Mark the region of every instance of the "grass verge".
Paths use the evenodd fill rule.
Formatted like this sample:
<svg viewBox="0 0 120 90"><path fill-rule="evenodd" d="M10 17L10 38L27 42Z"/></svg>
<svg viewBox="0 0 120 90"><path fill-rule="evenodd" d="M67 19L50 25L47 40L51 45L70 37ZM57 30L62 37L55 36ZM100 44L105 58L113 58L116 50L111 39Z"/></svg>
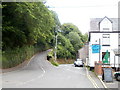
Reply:
<svg viewBox="0 0 120 90"><path fill-rule="evenodd" d="M58 62L56 61L55 60L53 55L53 51L49 52L47 55L47 59L51 64L55 66L59 66Z"/></svg>
<svg viewBox="0 0 120 90"><path fill-rule="evenodd" d="M36 48L33 46L24 46L24 47L12 49L8 49L4 51L2 51L2 58L0 61L1 63L2 61L2 65L0 67L1 68L3 69L10 68L14 67L22 63L26 60L29 60L34 54L38 52L38 48Z"/></svg>

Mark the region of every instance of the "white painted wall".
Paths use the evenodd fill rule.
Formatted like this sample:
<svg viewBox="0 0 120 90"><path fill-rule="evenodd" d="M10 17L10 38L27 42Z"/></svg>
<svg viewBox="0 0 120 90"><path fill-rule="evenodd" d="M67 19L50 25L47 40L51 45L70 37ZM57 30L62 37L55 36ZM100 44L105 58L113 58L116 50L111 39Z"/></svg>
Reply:
<svg viewBox="0 0 120 90"><path fill-rule="evenodd" d="M100 43L101 41L100 45L102 45L102 35L105 34L110 34L110 46L101 46L100 57L100 61L102 61L102 52L106 52L107 49L109 53L110 51L110 63L113 68L114 66L114 59L115 53L114 55L113 49L117 49L118 47L118 33L91 33L91 35L89 45L89 65L90 67L94 67L94 63L95 61L99 61L99 53L92 53L92 49L91 45L94 44L99 44L99 40L100 38ZM116 67L118 67L118 56L115 57L116 63Z"/></svg>
<svg viewBox="0 0 120 90"><path fill-rule="evenodd" d="M112 23L110 22L111 21L106 18L105 18L101 21L100 26L100 31L112 31ZM103 30L103 28L109 28L109 30Z"/></svg>

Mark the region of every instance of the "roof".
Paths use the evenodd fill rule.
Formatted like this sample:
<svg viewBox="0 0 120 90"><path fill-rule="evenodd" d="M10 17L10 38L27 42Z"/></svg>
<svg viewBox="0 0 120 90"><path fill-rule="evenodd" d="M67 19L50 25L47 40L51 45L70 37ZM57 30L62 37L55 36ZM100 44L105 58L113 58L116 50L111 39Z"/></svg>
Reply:
<svg viewBox="0 0 120 90"><path fill-rule="evenodd" d="M113 30L118 30L118 20L120 20L120 17L119 19L117 18L109 18L105 16L104 18L91 18L90 21L90 30L93 31L98 31L99 29L99 23L105 18L107 18L113 25ZM120 25L119 24L119 26L120 26Z"/></svg>
<svg viewBox="0 0 120 90"><path fill-rule="evenodd" d="M112 23L114 22L106 16L98 23L100 23L106 18Z"/></svg>

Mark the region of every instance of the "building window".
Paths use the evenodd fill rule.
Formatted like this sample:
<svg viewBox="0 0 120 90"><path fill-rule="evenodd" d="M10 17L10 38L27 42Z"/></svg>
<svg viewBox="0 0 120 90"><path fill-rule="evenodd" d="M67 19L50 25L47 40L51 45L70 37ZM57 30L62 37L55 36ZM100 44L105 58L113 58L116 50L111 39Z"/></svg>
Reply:
<svg viewBox="0 0 120 90"><path fill-rule="evenodd" d="M119 33L118 41L118 45L120 48L120 35Z"/></svg>
<svg viewBox="0 0 120 90"><path fill-rule="evenodd" d="M104 61L106 52L102 52L102 61ZM108 52L109 56L108 57L108 61L110 64L110 52Z"/></svg>
<svg viewBox="0 0 120 90"><path fill-rule="evenodd" d="M109 30L109 28L103 28L103 30Z"/></svg>
<svg viewBox="0 0 120 90"><path fill-rule="evenodd" d="M110 46L110 34L103 34L102 39L102 45L105 46Z"/></svg>

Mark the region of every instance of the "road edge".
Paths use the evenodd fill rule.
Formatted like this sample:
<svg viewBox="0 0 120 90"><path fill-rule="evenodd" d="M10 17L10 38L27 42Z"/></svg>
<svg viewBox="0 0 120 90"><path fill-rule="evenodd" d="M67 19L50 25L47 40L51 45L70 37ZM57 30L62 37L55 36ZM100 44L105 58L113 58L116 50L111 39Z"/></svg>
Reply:
<svg viewBox="0 0 120 90"><path fill-rule="evenodd" d="M104 88L108 88L105 84L100 77L101 76L97 76L97 77L100 81L104 87Z"/></svg>
<svg viewBox="0 0 120 90"><path fill-rule="evenodd" d="M107 89L108 88L105 84L100 77L101 76L97 76L97 77L100 81L102 83L103 87ZM88 68L86 67L87 72L88 70ZM88 73L90 77L92 76ZM98 88L99 88L99 87L98 86Z"/></svg>
<svg viewBox="0 0 120 90"><path fill-rule="evenodd" d="M14 71L19 71L19 68L24 68L25 66L29 66L28 65L31 61L38 53L34 54L29 60L26 60L22 63L14 67L6 69L1 69L2 71L0 74L3 74L8 73Z"/></svg>
<svg viewBox="0 0 120 90"><path fill-rule="evenodd" d="M89 69L88 71L87 67L85 67L86 69L87 78L89 79L95 88L99 88L97 84L94 80L89 73Z"/></svg>

